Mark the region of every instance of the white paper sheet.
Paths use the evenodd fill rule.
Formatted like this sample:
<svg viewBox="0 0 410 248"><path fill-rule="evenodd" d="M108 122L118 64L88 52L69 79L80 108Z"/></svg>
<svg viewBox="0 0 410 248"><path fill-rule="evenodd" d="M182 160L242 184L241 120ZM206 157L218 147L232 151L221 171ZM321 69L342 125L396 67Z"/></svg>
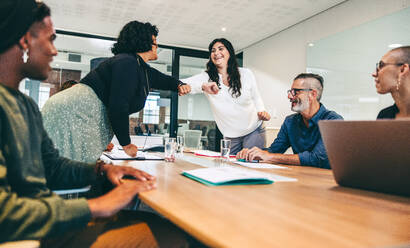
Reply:
<svg viewBox="0 0 410 248"><path fill-rule="evenodd" d="M240 164L238 165L244 166L250 168L259 168L276 169L289 169L288 167L276 165L275 164L263 163L258 163L246 162L234 161L235 164Z"/></svg>

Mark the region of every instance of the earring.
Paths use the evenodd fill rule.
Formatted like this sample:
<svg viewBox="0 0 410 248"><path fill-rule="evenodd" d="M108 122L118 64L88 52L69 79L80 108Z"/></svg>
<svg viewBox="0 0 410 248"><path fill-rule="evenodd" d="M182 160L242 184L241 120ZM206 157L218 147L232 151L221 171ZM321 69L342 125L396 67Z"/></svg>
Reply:
<svg viewBox="0 0 410 248"><path fill-rule="evenodd" d="M28 54L28 49L27 49L23 51L23 55L22 58L24 63L27 63L29 57Z"/></svg>
<svg viewBox="0 0 410 248"><path fill-rule="evenodd" d="M399 91L400 86L401 82L399 78L396 85L396 90Z"/></svg>

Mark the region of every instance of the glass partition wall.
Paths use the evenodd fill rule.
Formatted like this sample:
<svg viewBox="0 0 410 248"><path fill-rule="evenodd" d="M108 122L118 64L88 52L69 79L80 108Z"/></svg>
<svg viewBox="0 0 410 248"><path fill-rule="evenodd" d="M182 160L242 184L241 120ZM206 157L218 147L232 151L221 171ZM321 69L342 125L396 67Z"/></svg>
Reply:
<svg viewBox="0 0 410 248"><path fill-rule="evenodd" d="M179 97L178 112L178 122L179 126L178 133L179 136L184 136L186 130L198 130L202 132L201 137L200 148L216 151L216 126L208 100L202 92L198 94L191 94ZM182 79L187 78L205 71L208 58L202 58L187 56L181 56L180 58L179 77Z"/></svg>
<svg viewBox="0 0 410 248"><path fill-rule="evenodd" d="M362 119L374 120L381 109L393 104L393 100L390 94L382 95L377 94L374 79L371 75L375 70L376 64L386 52L395 47L403 45L410 45L410 29L408 23L410 19L410 8L408 8L397 12L330 36L307 45L307 71L323 75L325 80L323 97L322 102L330 109L334 110L343 116L346 120L355 120Z"/></svg>

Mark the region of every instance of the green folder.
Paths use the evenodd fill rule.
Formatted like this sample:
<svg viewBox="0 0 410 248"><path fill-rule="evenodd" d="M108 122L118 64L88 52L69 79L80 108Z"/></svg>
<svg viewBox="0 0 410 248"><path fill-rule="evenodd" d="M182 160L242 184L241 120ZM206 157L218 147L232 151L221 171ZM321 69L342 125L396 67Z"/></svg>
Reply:
<svg viewBox="0 0 410 248"><path fill-rule="evenodd" d="M184 176L209 186L234 185L242 185L265 184L272 184L273 180L257 172L244 169L234 168L203 168L189 171L185 171L181 173Z"/></svg>
<svg viewBox="0 0 410 248"><path fill-rule="evenodd" d="M181 174L191 179L195 180L208 186L212 186L231 185L245 185L264 184L272 184L273 182L272 180L266 179L257 178L245 179L230 180L228 181L217 183L213 183L204 179L191 175L185 172L184 172Z"/></svg>

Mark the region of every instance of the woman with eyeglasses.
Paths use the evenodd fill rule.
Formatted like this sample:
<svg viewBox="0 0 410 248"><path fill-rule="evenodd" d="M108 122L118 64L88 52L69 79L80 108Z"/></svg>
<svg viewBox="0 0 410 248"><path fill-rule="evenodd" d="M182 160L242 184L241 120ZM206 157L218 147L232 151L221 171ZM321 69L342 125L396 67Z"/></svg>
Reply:
<svg viewBox="0 0 410 248"><path fill-rule="evenodd" d="M229 41L223 38L219 38L212 41L209 45L209 51L210 55L206 71L192 77L186 79L182 79L182 81L192 86L192 93L204 93L208 99L217 125L225 138L231 140L231 154L235 154L244 148L257 147L262 148L264 145L264 129L261 122L270 120L270 115L266 112L257 87L255 78L251 70L244 68L239 68L233 46Z"/></svg>
<svg viewBox="0 0 410 248"><path fill-rule="evenodd" d="M405 46L397 48L391 50L384 55L379 63L377 63L376 70L372 75L375 79L377 93L382 94L390 93L395 103L391 106L384 109L379 112L377 119L392 119L410 117L410 46Z"/></svg>
<svg viewBox="0 0 410 248"><path fill-rule="evenodd" d="M157 42L158 28L152 24L135 21L131 21L123 27L116 42L111 50L114 56L105 60L83 78L78 85L54 95L47 101L42 110L44 121L44 126L63 156L73 159L86 162L96 160L106 148L115 133L120 144L129 156L135 157L137 153L137 147L131 143L129 135L129 115L142 110L151 88L166 90L178 90L180 95L190 92L190 86L185 84L180 81L162 73L151 67L146 62L157 59Z"/></svg>

